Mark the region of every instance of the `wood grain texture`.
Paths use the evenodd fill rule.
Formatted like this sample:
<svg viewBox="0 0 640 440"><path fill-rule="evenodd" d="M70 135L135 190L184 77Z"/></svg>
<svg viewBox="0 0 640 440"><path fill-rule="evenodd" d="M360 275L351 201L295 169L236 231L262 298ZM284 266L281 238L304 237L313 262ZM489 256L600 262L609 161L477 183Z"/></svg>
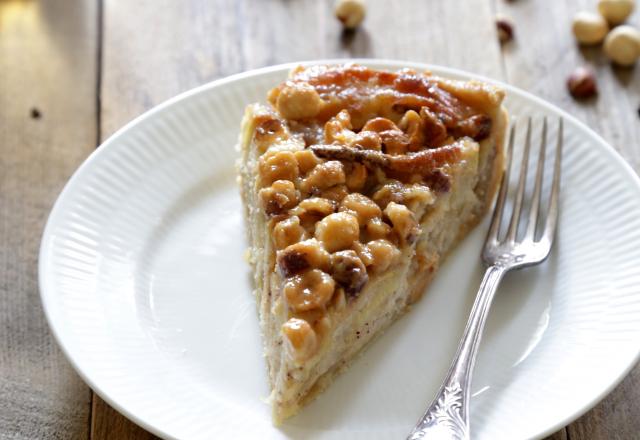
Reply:
<svg viewBox="0 0 640 440"><path fill-rule="evenodd" d="M95 146L96 138L96 64L95 3L90 1L63 0L55 2L0 1L0 439L83 439L88 437L90 390L71 369L49 331L40 303L37 280L37 258L42 229L52 204L68 178Z"/></svg>
<svg viewBox="0 0 640 440"><path fill-rule="evenodd" d="M288 62L324 58L369 57L402 59L440 64L472 70L489 76L500 77L500 54L496 44L490 4L480 0L468 0L469 11L465 12L448 1L427 2L416 0L397 2L369 1L368 16L362 29L349 38L342 35L340 24L333 16L331 2L312 0L215 0L211 1L191 0L178 3L168 0L128 2L105 0L102 99L102 133L108 135L138 114L178 93L212 80L248 69ZM468 41L442 36L453 33L457 26L477 29L478 37ZM390 25L390 14L394 24Z"/></svg>
<svg viewBox="0 0 640 440"><path fill-rule="evenodd" d="M547 437L543 440L569 440L568 434L566 428L564 428L550 436Z"/></svg>
<svg viewBox="0 0 640 440"><path fill-rule="evenodd" d="M586 48L578 46L571 33L571 19L578 10L595 10L595 2L586 0L570 2L547 2L543 8L536 2L529 1L505 2L494 0L495 9L514 20L516 39L503 47L503 61L508 82L531 92L557 105L584 122L607 140L631 165L636 172L640 172L640 127L638 109L640 102L640 78L636 68L618 68L609 63L599 46ZM573 440L637 439L640 435L640 365L632 372L614 391L592 410L575 422L567 427L568 439ZM566 79L573 69L580 65L590 66L595 72L600 91L599 96L585 101L577 101L568 94ZM628 21L638 27L640 14L636 13Z"/></svg>
<svg viewBox="0 0 640 440"><path fill-rule="evenodd" d="M586 440L597 439L618 440L637 439L640 435L640 421L638 417L640 410L640 367L636 367L611 394L593 409L575 422L567 427L570 440Z"/></svg>
<svg viewBox="0 0 640 440"><path fill-rule="evenodd" d="M92 400L91 410L92 408L92 415L90 431L90 437L91 439L146 440L152 440L158 438L130 421L116 411L95 394Z"/></svg>
<svg viewBox="0 0 640 440"><path fill-rule="evenodd" d="M516 39L503 47L504 65L508 82L551 102L575 116L601 135L629 162L636 172L640 171L640 128L638 110L640 103L640 83L639 68L619 68L610 64L599 47L579 47L571 34L571 23L573 15L580 10L595 10L595 2L588 0L568 2L550 2L542 8L539 3L531 1L504 2L500 0L494 0L500 12L511 17L515 25ZM575 68L582 65L591 67L595 72L600 91L599 96L585 101L577 101L569 95L565 80ZM640 25L640 14L636 13L628 21L636 26Z"/></svg>

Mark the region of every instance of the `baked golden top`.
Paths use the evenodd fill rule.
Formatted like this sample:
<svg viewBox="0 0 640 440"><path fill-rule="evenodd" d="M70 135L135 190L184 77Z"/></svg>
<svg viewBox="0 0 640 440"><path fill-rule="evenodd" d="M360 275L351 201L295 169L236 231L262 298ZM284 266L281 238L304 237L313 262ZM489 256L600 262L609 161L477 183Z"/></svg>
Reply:
<svg viewBox="0 0 640 440"><path fill-rule="evenodd" d="M292 132L302 133L307 144L330 142L322 133L331 136L335 132L324 127L325 123L345 109L349 114L349 122L355 131L375 131L379 133L388 131L391 127L385 119L404 127L405 137L396 132L384 134L388 154L393 154L440 146L451 140L467 136L479 141L488 136L491 128L491 119L441 86L442 82L432 76L418 73L407 69L396 72L379 71L356 65L340 66L314 66L306 68L299 67L292 72L289 80L271 90L269 94L269 101L285 119L289 119Z"/></svg>

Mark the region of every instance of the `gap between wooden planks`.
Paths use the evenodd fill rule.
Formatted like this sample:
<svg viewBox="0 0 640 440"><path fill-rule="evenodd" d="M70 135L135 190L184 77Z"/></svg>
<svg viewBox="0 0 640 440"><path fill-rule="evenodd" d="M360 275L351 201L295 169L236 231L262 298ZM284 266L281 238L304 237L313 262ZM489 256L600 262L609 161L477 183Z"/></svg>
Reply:
<svg viewBox="0 0 640 440"><path fill-rule="evenodd" d="M41 235L46 219L55 199L72 173L94 148L96 139L95 93L96 5L93 1L65 0L47 2L4 0L0 5L0 329L0 438L15 439L65 438L88 439L90 390L71 368L52 337L43 313L38 290L37 263Z"/></svg>

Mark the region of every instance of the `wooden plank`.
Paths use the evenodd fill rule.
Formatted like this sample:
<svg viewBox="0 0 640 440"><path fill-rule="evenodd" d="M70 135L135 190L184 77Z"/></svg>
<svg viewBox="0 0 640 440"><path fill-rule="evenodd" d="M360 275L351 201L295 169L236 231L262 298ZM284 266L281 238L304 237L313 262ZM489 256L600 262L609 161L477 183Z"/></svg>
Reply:
<svg viewBox="0 0 640 440"><path fill-rule="evenodd" d="M512 43L505 45L503 50L506 75L510 83L533 93L557 105L578 118L605 138L632 166L636 172L640 171L640 128L638 111L640 88L640 78L633 69L612 67L599 47L591 48L579 48L571 33L571 19L578 10L595 10L594 2L585 0L573 2L551 2L543 8L537 2L504 2L495 0L498 5L498 9L514 19L516 38ZM586 65L594 68L601 93L597 98L584 101L576 101L567 92L566 81L568 76L577 66ZM629 22L638 23L640 14L636 13Z"/></svg>
<svg viewBox="0 0 640 440"><path fill-rule="evenodd" d="M37 281L37 259L42 230L52 204L70 175L96 145L96 4L92 1L59 0L55 2L0 1L0 329L0 437L8 439L63 438L86 439L88 434L90 390L73 371L50 334L40 303Z"/></svg>
<svg viewBox="0 0 640 440"><path fill-rule="evenodd" d="M640 126L638 122L638 97L640 90L640 78L633 70L612 67L599 48L582 48L577 45L570 30L572 16L579 10L595 10L594 2L585 0L573 2L547 2L543 7L537 2L505 2L494 0L494 8L512 18L515 26L516 39L503 47L504 65L508 82L531 92L559 106L587 124L600 134L639 172L640 168ZM573 440L600 440L637 438L640 428L640 365L599 405L567 428L567 437ZM601 93L597 98L582 102L574 100L569 94L566 87L566 77L579 65L586 65L594 68ZM637 12L629 21L638 24Z"/></svg>
<svg viewBox="0 0 640 440"><path fill-rule="evenodd" d="M91 439L146 440L153 440L159 438L131 422L112 408L96 395L94 395L92 401L92 406Z"/></svg>
<svg viewBox="0 0 640 440"><path fill-rule="evenodd" d="M101 98L101 132L104 138L137 115L176 94L211 80L248 69L287 62L324 58L369 57L401 59L439 64L470 70L500 79L502 72L490 3L480 0L468 0L464 9L447 0L432 1L414 0L399 2L368 0L368 15L362 29L350 36L343 35L340 24L333 16L331 1L303 0L293 1L279 0L187 0L180 2L167 0L128 2L104 0L104 35ZM140 430L95 396L93 408L92 439L107 439L117 432L120 439L138 438ZM449 30L462 28L474 29L476 37L472 39L457 38ZM388 19L393 15L393 25Z"/></svg>
<svg viewBox="0 0 640 440"><path fill-rule="evenodd" d="M427 2L416 0L399 2L369 1L368 14L363 27L350 38L342 38L341 27L333 15L331 2L311 0L288 1L284 0L191 0L178 3L169 0L128 2L106 0L104 6L105 38L103 50L102 113L102 133L107 136L135 116L178 93L220 77L253 68L288 62L324 58L347 57L374 57L426 62L472 70L489 76L500 77L499 51L496 44L490 5L479 0L470 1L464 11L445 0ZM477 28L477 37L469 41L442 38L454 26ZM408 32L379 32L389 28L388 16L394 15L394 23Z"/></svg>
<svg viewBox="0 0 640 440"><path fill-rule="evenodd" d="M638 438L640 431L640 397L640 367L636 367L614 391L598 405L584 416L567 427L570 440L593 440L597 439L622 440Z"/></svg>
<svg viewBox="0 0 640 440"><path fill-rule="evenodd" d="M177 2L170 0L147 0L132 2L105 0L103 13L104 33L101 98L102 105L101 131L103 139L133 118L151 107L179 93L217 78L244 70L240 34L243 27L237 6L230 0L193 0Z"/></svg>
<svg viewBox="0 0 640 440"><path fill-rule="evenodd" d="M567 440L569 439L566 428L564 428L550 436L545 438L545 440Z"/></svg>

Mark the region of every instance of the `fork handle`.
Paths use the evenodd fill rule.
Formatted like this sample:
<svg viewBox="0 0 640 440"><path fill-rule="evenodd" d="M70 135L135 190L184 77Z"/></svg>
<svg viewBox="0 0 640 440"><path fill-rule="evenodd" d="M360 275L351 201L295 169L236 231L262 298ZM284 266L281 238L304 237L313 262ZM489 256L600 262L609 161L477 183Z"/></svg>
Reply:
<svg viewBox="0 0 640 440"><path fill-rule="evenodd" d="M486 270L455 357L444 381L428 409L407 438L407 440L427 439L450 440L466 440L470 439L469 418L469 405L472 374L478 349L488 314L495 292L507 269L500 265L493 265Z"/></svg>

